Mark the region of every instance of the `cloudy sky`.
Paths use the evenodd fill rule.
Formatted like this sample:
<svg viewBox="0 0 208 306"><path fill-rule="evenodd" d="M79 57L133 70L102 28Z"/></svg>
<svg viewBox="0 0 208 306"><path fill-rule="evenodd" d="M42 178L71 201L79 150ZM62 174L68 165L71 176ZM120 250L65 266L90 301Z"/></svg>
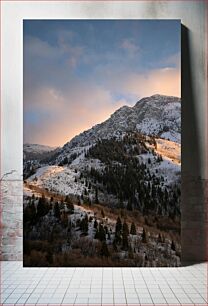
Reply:
<svg viewBox="0 0 208 306"><path fill-rule="evenodd" d="M25 20L24 25L24 143L35 143L56 146L61 146L79 133L108 118L112 112L124 105L134 105L140 98L158 93L169 95L180 96L180 22L176 20L97 20L69 20L65 21L57 20Z"/></svg>

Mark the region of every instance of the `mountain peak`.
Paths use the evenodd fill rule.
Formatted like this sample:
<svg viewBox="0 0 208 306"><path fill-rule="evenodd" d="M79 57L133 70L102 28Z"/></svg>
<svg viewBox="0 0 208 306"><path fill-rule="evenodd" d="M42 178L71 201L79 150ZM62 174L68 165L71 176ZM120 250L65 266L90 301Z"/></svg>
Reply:
<svg viewBox="0 0 208 306"><path fill-rule="evenodd" d="M138 107L139 106L143 103L148 102L162 102L160 103L168 102L166 103L175 102L180 102L180 98L174 96L170 96L159 94L154 94L154 95L147 97L145 97L141 99L136 103L134 107Z"/></svg>
<svg viewBox="0 0 208 306"><path fill-rule="evenodd" d="M170 96L159 94L155 94L149 97L152 98L157 98L170 97Z"/></svg>
<svg viewBox="0 0 208 306"><path fill-rule="evenodd" d="M142 134L149 135L170 140L175 142L180 143L181 125L181 106L180 99L176 97L161 95L157 94L150 97L146 97L137 102L134 107L127 106L123 106L116 110L107 120L80 134L74 137L72 140L65 144L61 151L61 155L58 159L59 162L61 160L66 156L75 152L82 152L83 148L88 148L95 144L100 139L109 139L114 138L118 139L122 138L124 134L130 131L138 132Z"/></svg>

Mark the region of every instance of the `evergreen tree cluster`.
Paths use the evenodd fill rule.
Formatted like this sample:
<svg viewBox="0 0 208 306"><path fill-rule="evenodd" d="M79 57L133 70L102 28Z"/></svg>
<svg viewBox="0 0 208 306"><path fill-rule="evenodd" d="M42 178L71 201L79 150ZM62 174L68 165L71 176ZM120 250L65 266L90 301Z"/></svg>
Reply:
<svg viewBox="0 0 208 306"><path fill-rule="evenodd" d="M86 236L88 233L88 218L87 213L84 218L80 221L80 229Z"/></svg>
<svg viewBox="0 0 208 306"><path fill-rule="evenodd" d="M100 239L98 240L102 241L106 240L106 237L104 229L102 225L103 224L99 224L98 229L97 227L96 232L94 238L96 239Z"/></svg>
<svg viewBox="0 0 208 306"><path fill-rule="evenodd" d="M71 164L71 162L77 158L78 154L76 153L72 153L69 157L65 157L59 164L59 166L62 166Z"/></svg>
<svg viewBox="0 0 208 306"><path fill-rule="evenodd" d="M132 156L141 154L149 152L149 150L146 146L145 142L146 140L145 136L138 133L129 133L124 136L122 140L116 140L115 138L109 139L104 139L98 140L98 141L95 146L91 147L86 155L86 157L95 158L99 158L103 163L107 164L111 164L113 162L111 161L116 161L120 163L125 164L126 159L128 160L130 155L132 158Z"/></svg>
<svg viewBox="0 0 208 306"><path fill-rule="evenodd" d="M41 218L47 215L50 211L53 213L54 217L58 219L59 220L61 220L61 209L63 212L62 222L65 218L66 220L66 213L64 217L64 214L65 204L68 209L67 214L73 214L74 210L74 206L70 201L68 197L66 197L65 201L57 202L59 201L54 201L53 196L50 200L46 199L44 195L36 200L35 198L33 194L30 201L24 209L23 214L23 221L25 225L27 223L32 224L36 224L40 219ZM35 201L36 201L36 205L35 206Z"/></svg>
<svg viewBox="0 0 208 306"><path fill-rule="evenodd" d="M99 159L107 165L103 170L99 170L92 168L86 175L90 177L92 181L96 186L98 183L102 185L108 194L112 194L117 197L120 208L126 207L129 210L137 209L145 215L151 213L161 215L175 216L180 214L180 190L178 186L176 186L170 189L164 185L164 178L151 173L145 163L140 162L136 152L148 153L143 136L127 135L121 140L109 139L99 140L97 144L88 150L87 157ZM162 157L158 154L155 158L156 163L162 161ZM97 185L96 187L96 200L99 204ZM154 137L151 142L155 142Z"/></svg>
<svg viewBox="0 0 208 306"><path fill-rule="evenodd" d="M110 256L110 252L109 252L107 243L106 242L106 235L108 235L109 234L107 226L104 227L103 224L99 223L95 220L94 223L94 228L96 229L96 233L95 234L94 239L96 239L100 240L102 244L101 245L100 256L108 257Z"/></svg>
<svg viewBox="0 0 208 306"><path fill-rule="evenodd" d="M136 227L133 221L131 225L130 232L129 229L128 224L124 221L123 225L119 216L117 219L115 230L115 237L113 243L114 249L117 250L119 245L122 249L126 251L129 250L129 234L134 235L136 235Z"/></svg>

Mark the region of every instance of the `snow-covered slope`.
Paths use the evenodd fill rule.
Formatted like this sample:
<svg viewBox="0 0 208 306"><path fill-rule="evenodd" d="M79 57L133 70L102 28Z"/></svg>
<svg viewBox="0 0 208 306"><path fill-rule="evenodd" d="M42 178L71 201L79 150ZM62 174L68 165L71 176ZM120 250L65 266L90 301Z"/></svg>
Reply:
<svg viewBox="0 0 208 306"><path fill-rule="evenodd" d="M138 131L143 134L159 136L161 138L163 138L180 143L181 135L181 102L179 98L168 96L155 95L148 98L145 98L139 101L134 107L136 111L138 123L136 126Z"/></svg>
<svg viewBox="0 0 208 306"><path fill-rule="evenodd" d="M43 188L48 189L49 191L65 195L72 194L77 195L81 195L84 190L84 185L79 182L75 182L76 178L80 176L79 172L75 173L76 172L72 169L63 167L55 166L46 166L38 169L37 172L28 179L27 182L32 185Z"/></svg>
<svg viewBox="0 0 208 306"><path fill-rule="evenodd" d="M171 141L164 139L158 138L160 139L156 139L157 147L156 152L164 157L168 158L174 163L180 165L181 163L181 146L179 143Z"/></svg>
<svg viewBox="0 0 208 306"><path fill-rule="evenodd" d="M24 162L30 161L31 160L35 160L39 161L42 159L48 158L57 152L58 152L59 148L36 144L24 144L23 147L23 154Z"/></svg>
<svg viewBox="0 0 208 306"><path fill-rule="evenodd" d="M90 129L76 136L70 141L64 145L58 158L59 161L70 153L73 148L79 148L79 152L81 147L91 146L99 139L116 137L117 138L121 137L128 131L137 131L147 135L152 135L179 143L181 138L181 102L180 98L170 96L154 95L153 96L141 99L133 107L123 106L112 114L111 117L102 123L94 126Z"/></svg>
<svg viewBox="0 0 208 306"><path fill-rule="evenodd" d="M30 184L63 195L72 194L79 196L83 195L86 190L90 198L94 195L97 187L94 182L98 179L90 177L89 172L93 169L103 174L106 170L106 165L113 166L115 162L121 166L127 155L127 158L137 158L141 164L145 164L149 172L143 173L143 179L148 181L152 177L157 177L163 190L166 186L170 192L176 184L180 184L180 170L181 166L180 162L181 106L180 98L157 95L149 97L142 99L132 107L124 106L113 113L109 119L76 136L59 150L50 164L41 164L36 173L27 179ZM99 182L99 200L108 203L115 202L115 197L113 198L105 191L105 187ZM89 151L94 148L99 144L96 155L89 155ZM102 147L102 141L104 138L106 142L104 147ZM106 145L107 141L111 145L106 150ZM91 182L91 190L88 190L89 182ZM123 143L127 135L129 140ZM124 159L118 159L123 153ZM129 152L138 148L133 154ZM107 153L110 159L105 159ZM127 166L123 163L123 169ZM121 149L125 148L125 153ZM81 175L85 178L80 179ZM120 150L116 151L119 146ZM116 144L116 141L121 144ZM100 156L105 153L105 156Z"/></svg>
<svg viewBox="0 0 208 306"><path fill-rule="evenodd" d="M27 144L27 143L23 145L23 155L24 161L31 160L41 160L41 159L46 157L49 153L50 155L57 150L57 147L52 147L43 145L35 144Z"/></svg>

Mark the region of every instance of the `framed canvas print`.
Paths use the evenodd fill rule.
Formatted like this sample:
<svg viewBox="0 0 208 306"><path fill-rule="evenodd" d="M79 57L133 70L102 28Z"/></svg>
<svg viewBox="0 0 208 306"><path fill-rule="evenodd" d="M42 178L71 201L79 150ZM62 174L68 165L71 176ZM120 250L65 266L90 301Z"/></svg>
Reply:
<svg viewBox="0 0 208 306"><path fill-rule="evenodd" d="M121 267L180 266L181 260L181 102L180 36L181 26L180 20L80 20L52 20L23 20L24 64L24 126L23 171L24 181L23 250L24 266Z"/></svg>
<svg viewBox="0 0 208 306"><path fill-rule="evenodd" d="M2 305L21 304L118 305L173 304L206 305L207 298L207 168L207 1L18 1L0 1L1 36L0 61L1 137L0 180L0 300Z"/></svg>

